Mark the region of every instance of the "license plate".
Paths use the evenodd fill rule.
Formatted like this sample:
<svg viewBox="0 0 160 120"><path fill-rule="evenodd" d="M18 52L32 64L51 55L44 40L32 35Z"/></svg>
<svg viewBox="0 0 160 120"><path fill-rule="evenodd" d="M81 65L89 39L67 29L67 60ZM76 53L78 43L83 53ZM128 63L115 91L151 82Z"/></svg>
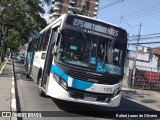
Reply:
<svg viewBox="0 0 160 120"><path fill-rule="evenodd" d="M85 95L84 98L84 100L89 101L96 101L97 99L97 97L93 96Z"/></svg>

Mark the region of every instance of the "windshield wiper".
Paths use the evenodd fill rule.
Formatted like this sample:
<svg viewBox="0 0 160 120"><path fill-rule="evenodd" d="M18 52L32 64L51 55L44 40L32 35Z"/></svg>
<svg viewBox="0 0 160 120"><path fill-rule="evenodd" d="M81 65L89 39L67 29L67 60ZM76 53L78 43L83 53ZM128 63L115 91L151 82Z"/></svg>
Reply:
<svg viewBox="0 0 160 120"><path fill-rule="evenodd" d="M84 32L82 30L81 33L86 43L86 46L89 51L92 51L92 47L91 49L89 41L87 38Z"/></svg>
<svg viewBox="0 0 160 120"><path fill-rule="evenodd" d="M106 63L105 62L106 55L108 55L113 47L115 43L116 40L114 36L114 40L113 40L110 42L112 44L109 44L109 41L107 45L106 44L105 42L105 47L103 59L103 63ZM104 65L105 65L106 64L104 64Z"/></svg>
<svg viewBox="0 0 160 120"><path fill-rule="evenodd" d="M105 52L106 53L105 56L109 54L109 53L113 47L115 43L116 40L115 37L114 38L110 43L110 45L108 42L107 49Z"/></svg>

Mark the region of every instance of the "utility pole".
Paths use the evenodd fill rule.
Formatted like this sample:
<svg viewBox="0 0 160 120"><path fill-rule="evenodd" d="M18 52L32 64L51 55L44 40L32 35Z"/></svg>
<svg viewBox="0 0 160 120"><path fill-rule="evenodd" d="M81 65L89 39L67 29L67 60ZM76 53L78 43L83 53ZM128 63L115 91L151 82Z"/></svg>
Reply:
<svg viewBox="0 0 160 120"><path fill-rule="evenodd" d="M132 81L132 85L134 85L135 80L136 66L137 57L138 49L139 42L141 35L140 36L141 32L141 29L142 23L139 24L138 35L136 48L135 55L133 62L133 68Z"/></svg>

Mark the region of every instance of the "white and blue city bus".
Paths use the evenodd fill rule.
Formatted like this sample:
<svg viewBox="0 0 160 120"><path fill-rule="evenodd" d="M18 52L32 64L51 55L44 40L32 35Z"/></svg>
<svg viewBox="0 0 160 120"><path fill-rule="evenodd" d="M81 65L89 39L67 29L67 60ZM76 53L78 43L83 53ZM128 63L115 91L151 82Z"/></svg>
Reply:
<svg viewBox="0 0 160 120"><path fill-rule="evenodd" d="M64 14L58 18L50 24L44 29L32 37L29 43L28 49L27 54L28 52L27 58L25 64L27 73L26 75L31 77L39 86L39 92L41 96L46 95L59 99L76 102L90 104L105 106L115 107L119 105L121 98L122 81L124 72L123 71L124 67L125 53L127 45L127 32L123 29L119 27L109 23L92 18L84 16L71 14Z"/></svg>

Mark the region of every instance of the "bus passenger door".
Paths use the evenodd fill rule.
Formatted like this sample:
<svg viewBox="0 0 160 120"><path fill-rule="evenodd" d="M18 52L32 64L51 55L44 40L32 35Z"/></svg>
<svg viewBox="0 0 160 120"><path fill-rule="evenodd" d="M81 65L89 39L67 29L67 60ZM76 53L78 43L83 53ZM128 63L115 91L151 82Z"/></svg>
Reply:
<svg viewBox="0 0 160 120"><path fill-rule="evenodd" d="M53 57L52 50L54 46L54 42L56 39L57 34L56 33L53 29L52 32L50 40L48 45L48 49L46 55L45 63L43 72L42 77L42 82L41 86L45 88L43 89L46 89L46 83L49 78L50 72L50 71L52 64Z"/></svg>

